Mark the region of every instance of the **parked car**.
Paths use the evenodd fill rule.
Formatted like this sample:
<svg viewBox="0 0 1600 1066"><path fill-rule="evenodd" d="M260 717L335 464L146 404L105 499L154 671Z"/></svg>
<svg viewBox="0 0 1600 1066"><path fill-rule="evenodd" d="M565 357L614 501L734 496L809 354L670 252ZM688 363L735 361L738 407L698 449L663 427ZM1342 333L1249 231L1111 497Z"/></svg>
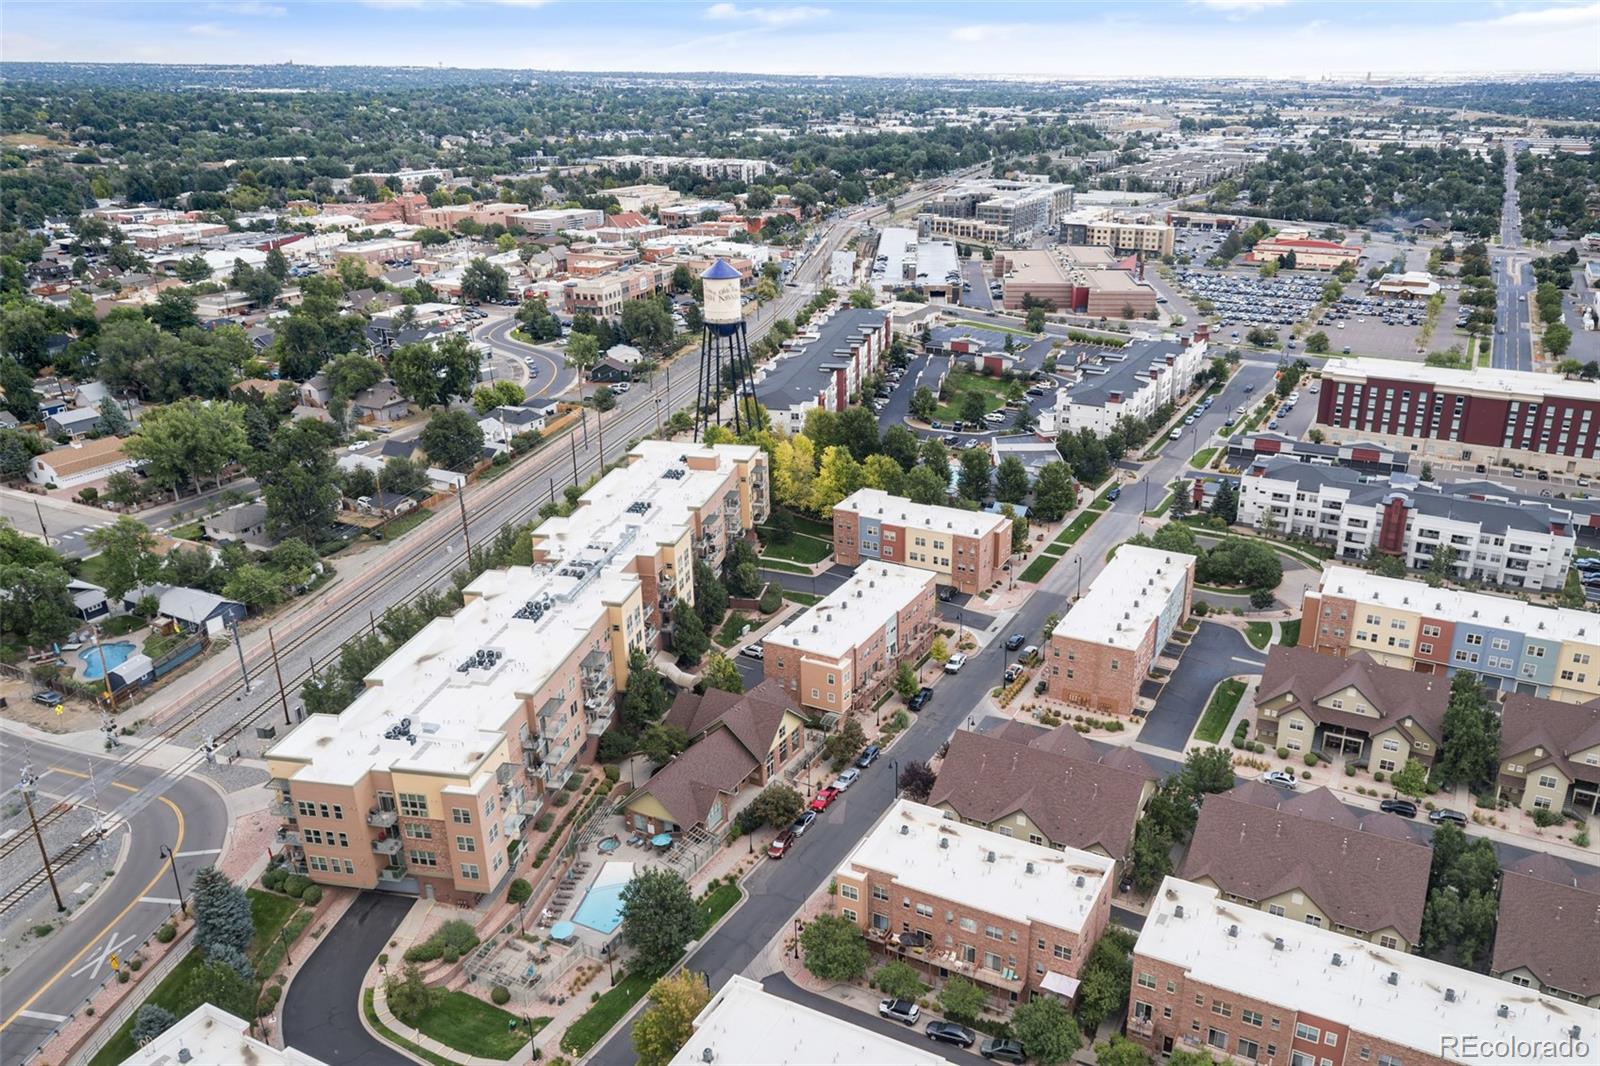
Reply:
<svg viewBox="0 0 1600 1066"><path fill-rule="evenodd" d="M980 1048L980 1053L985 1059L1014 1064L1022 1064L1025 1060L1025 1054L1021 1043L1013 1039L991 1037L984 1040Z"/></svg>
<svg viewBox="0 0 1600 1066"><path fill-rule="evenodd" d="M922 687L915 695L908 700L908 706L911 711L918 712L925 707L931 699L933 692L931 688L927 687Z"/></svg>
<svg viewBox="0 0 1600 1066"><path fill-rule="evenodd" d="M920 1016L920 1009L916 1003L910 1000L900 999L885 999L880 1002L878 1009L880 1016L890 1020L901 1022L909 1026L915 1026Z"/></svg>
<svg viewBox="0 0 1600 1066"><path fill-rule="evenodd" d="M857 768L862 769L870 767L879 757L881 753L881 749L876 745L870 745L862 751L855 764Z"/></svg>
<svg viewBox="0 0 1600 1066"><path fill-rule="evenodd" d="M1414 818L1418 812L1416 804L1410 801L1399 799L1385 799L1380 804L1380 811L1387 813L1392 813L1405 818Z"/></svg>
<svg viewBox="0 0 1600 1066"><path fill-rule="evenodd" d="M1114 486L1106 493L1106 498L1109 502L1113 502L1119 499L1121 494L1121 486Z"/></svg>
<svg viewBox="0 0 1600 1066"><path fill-rule="evenodd" d="M754 659L760 660L764 658L764 645L760 642L755 642L742 649L741 654Z"/></svg>
<svg viewBox="0 0 1600 1066"><path fill-rule="evenodd" d="M953 588L949 586L939 586L938 590L937 597L940 602L951 602L953 595Z"/></svg>
<svg viewBox="0 0 1600 1066"><path fill-rule="evenodd" d="M1024 647L1019 655L1019 659L1024 660L1028 660L1034 658L1038 653L1038 646L1030 644Z"/></svg>
<svg viewBox="0 0 1600 1066"><path fill-rule="evenodd" d="M967 660L967 656L962 653L957 653L950 658L944 665L944 672L948 674L957 674L964 666Z"/></svg>
<svg viewBox="0 0 1600 1066"><path fill-rule="evenodd" d="M837 793L843 794L859 778L860 772L859 768L851 767L841 772L830 787Z"/></svg>
<svg viewBox="0 0 1600 1066"><path fill-rule="evenodd" d="M809 805L811 810L818 812L824 812L839 793L837 789L827 787L820 790Z"/></svg>
<svg viewBox="0 0 1600 1066"><path fill-rule="evenodd" d="M1297 789L1297 780L1291 772L1279 770L1265 772L1261 779L1269 784L1292 790Z"/></svg>
<svg viewBox="0 0 1600 1066"><path fill-rule="evenodd" d="M792 823L789 830L795 837L800 837L808 830L818 817L817 811L805 810Z"/></svg>
<svg viewBox="0 0 1600 1066"><path fill-rule="evenodd" d="M976 1034L971 1030L956 1023L945 1021L929 1021L925 1030L930 1040L951 1044L964 1048L970 1048L976 1041Z"/></svg>
<svg viewBox="0 0 1600 1066"><path fill-rule="evenodd" d="M1013 663L1006 667L1003 677L1004 683L1008 684L1015 681L1024 672L1024 667L1018 663Z"/></svg>
<svg viewBox="0 0 1600 1066"><path fill-rule="evenodd" d="M1026 640L1026 635L1018 633L1009 635L1004 644L1005 649L1009 651L1014 651L1023 646Z"/></svg>
<svg viewBox="0 0 1600 1066"><path fill-rule="evenodd" d="M794 843L797 835L793 830L785 830L773 839L768 849L768 857L774 859L782 859Z"/></svg>
<svg viewBox="0 0 1600 1066"><path fill-rule="evenodd" d="M63 702L65 697L60 693L54 690L47 689L33 694L31 698L34 703L44 706L53 706Z"/></svg>
<svg viewBox="0 0 1600 1066"><path fill-rule="evenodd" d="M1177 440L1181 437L1182 433L1181 427L1176 427L1169 432L1169 439L1173 440Z"/></svg>
<svg viewBox="0 0 1600 1066"><path fill-rule="evenodd" d="M1468 823L1468 818L1462 812L1446 808L1439 808L1428 813L1429 821L1436 825L1448 823L1464 828Z"/></svg>

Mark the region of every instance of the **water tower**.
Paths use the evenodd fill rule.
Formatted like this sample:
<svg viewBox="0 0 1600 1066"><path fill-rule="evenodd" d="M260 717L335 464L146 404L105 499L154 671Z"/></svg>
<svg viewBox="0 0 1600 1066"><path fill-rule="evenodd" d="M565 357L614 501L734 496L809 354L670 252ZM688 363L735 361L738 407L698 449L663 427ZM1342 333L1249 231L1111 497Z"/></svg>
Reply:
<svg viewBox="0 0 1600 1066"><path fill-rule="evenodd" d="M732 429L737 434L755 426L753 381L743 310L740 273L719 257L702 275L702 346L698 376L695 435L698 441L703 426L723 424L723 402L725 397L733 397Z"/></svg>

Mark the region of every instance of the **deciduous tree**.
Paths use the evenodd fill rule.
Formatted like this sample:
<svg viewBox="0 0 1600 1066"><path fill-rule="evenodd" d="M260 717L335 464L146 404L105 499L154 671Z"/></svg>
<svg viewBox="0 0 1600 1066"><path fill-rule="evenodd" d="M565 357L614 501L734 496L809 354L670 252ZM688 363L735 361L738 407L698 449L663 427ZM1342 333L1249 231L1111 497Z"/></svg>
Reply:
<svg viewBox="0 0 1600 1066"><path fill-rule="evenodd" d="M860 979L866 972L870 957L870 949L855 923L837 915L822 914L807 923L800 934L800 947L804 963L809 972L825 981L846 982Z"/></svg>
<svg viewBox="0 0 1600 1066"><path fill-rule="evenodd" d="M621 915L624 941L635 951L635 963L643 972L652 974L663 973L681 956L685 947L699 932L699 914L687 884L676 872L656 867L647 867L634 875L621 892Z"/></svg>
<svg viewBox="0 0 1600 1066"><path fill-rule="evenodd" d="M710 990L702 975L684 969L657 982L650 991L650 1005L636 1020L630 1033L636 1060L639 1066L667 1066L694 1035L693 1021L710 1000Z"/></svg>

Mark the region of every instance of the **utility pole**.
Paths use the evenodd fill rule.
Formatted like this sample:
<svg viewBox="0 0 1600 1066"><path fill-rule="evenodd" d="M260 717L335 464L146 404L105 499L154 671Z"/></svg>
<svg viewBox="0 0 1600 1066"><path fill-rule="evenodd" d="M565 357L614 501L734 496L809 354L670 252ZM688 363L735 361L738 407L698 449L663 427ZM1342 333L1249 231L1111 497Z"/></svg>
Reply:
<svg viewBox="0 0 1600 1066"><path fill-rule="evenodd" d="M238 632L236 620L230 618L228 624L237 653L242 676L244 683L244 695L250 695L253 691L253 686L250 680L243 652L241 639Z"/></svg>
<svg viewBox="0 0 1600 1066"><path fill-rule="evenodd" d="M571 454L573 485L579 484L576 448L577 440L576 435L569 435L569 443L571 447Z"/></svg>
<svg viewBox="0 0 1600 1066"><path fill-rule="evenodd" d="M172 875L178 895L179 913L182 914L186 912L186 905L184 899L182 886L176 866L176 853L168 846L163 843L160 847L160 857L169 860Z"/></svg>
<svg viewBox="0 0 1600 1066"><path fill-rule="evenodd" d="M35 814L32 798L37 789L37 778L30 764L23 768L16 790L23 796L30 822L40 853L43 866L53 894L58 913L66 910L62 900L48 853L45 847Z"/></svg>
<svg viewBox="0 0 1600 1066"><path fill-rule="evenodd" d="M41 535L47 546L49 542L48 533L46 527L38 501L35 498L34 503L36 514L41 530Z"/></svg>
<svg viewBox="0 0 1600 1066"><path fill-rule="evenodd" d="M605 463L605 451L603 433L603 413L597 409L596 415L598 440L600 456L599 461L599 467L603 470Z"/></svg>
<svg viewBox="0 0 1600 1066"><path fill-rule="evenodd" d="M269 627L268 633L276 678L280 693L280 699L285 719L286 726L292 725L291 717L284 687L278 655L276 650L274 635Z"/></svg>
<svg viewBox="0 0 1600 1066"><path fill-rule="evenodd" d="M465 481L463 481L458 488L458 499L468 564L471 565L472 548L464 497L465 491Z"/></svg>

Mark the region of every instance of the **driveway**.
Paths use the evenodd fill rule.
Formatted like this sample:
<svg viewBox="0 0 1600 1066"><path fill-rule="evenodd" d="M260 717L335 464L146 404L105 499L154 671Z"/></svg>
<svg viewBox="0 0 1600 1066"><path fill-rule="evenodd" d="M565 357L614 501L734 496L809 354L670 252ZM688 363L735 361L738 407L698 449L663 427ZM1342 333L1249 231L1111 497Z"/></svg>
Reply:
<svg viewBox="0 0 1600 1066"><path fill-rule="evenodd" d="M1202 623L1177 669L1166 683L1138 738L1141 743L1179 753L1183 750L1215 687L1223 678L1242 673L1259 673L1264 667L1264 657L1250 646L1239 631L1216 623Z"/></svg>
<svg viewBox="0 0 1600 1066"><path fill-rule="evenodd" d="M387 1066L397 1061L397 1053L368 1035L361 1021L361 980L415 902L413 897L372 892L363 893L322 941L289 988L283 1011L283 1035L286 1043L323 1062L364 1066Z"/></svg>

